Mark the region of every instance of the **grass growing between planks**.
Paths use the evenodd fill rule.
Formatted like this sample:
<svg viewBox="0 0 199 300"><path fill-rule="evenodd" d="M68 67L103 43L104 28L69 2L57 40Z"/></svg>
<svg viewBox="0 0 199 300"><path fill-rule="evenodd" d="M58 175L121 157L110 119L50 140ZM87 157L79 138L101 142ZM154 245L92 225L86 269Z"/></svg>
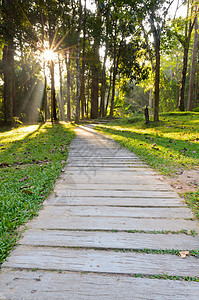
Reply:
<svg viewBox="0 0 199 300"><path fill-rule="evenodd" d="M19 236L19 226L23 224L27 221L33 218L41 207L43 201L53 188L55 181L59 175L67 158L69 145L74 136L71 124L58 124L52 125L47 123L43 125L37 125L25 126L5 131L1 129L0 134L0 220L0 265L5 259L9 252L16 243Z"/></svg>
<svg viewBox="0 0 199 300"><path fill-rule="evenodd" d="M175 113L167 113L160 115L160 123L154 123L152 122L147 125L144 124L144 118L126 118L109 122L105 125L98 125L95 129L112 136L115 140L136 154L149 165L161 174L169 176L175 176L176 173L185 169L198 168L199 164L199 113L186 112L184 113L177 112ZM198 218L199 216L199 192L185 193L187 203L193 210Z"/></svg>

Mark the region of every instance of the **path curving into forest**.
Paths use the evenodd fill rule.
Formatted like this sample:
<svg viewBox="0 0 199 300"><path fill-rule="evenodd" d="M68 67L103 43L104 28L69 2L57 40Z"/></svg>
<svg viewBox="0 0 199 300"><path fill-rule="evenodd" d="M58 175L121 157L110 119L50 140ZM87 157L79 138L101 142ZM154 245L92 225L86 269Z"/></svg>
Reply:
<svg viewBox="0 0 199 300"><path fill-rule="evenodd" d="M2 266L2 270L0 274L0 299L86 299L189 299L198 299L199 291L199 282L185 280L188 276L193 280L199 277L199 259L191 254L183 258L176 254L180 250L189 250L190 254L199 247L199 238L190 233L199 232L198 222L182 200L163 179L131 152L121 147L110 138L96 132L91 125L77 127L76 132L76 137L71 144L67 164L55 186L55 190L44 204L44 208L37 217L28 224L28 229L16 248Z"/></svg>

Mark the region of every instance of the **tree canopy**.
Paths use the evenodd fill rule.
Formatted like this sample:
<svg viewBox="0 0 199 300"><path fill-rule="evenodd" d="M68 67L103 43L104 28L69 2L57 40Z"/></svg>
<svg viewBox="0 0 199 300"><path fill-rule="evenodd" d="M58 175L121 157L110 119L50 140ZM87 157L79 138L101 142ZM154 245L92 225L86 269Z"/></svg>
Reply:
<svg viewBox="0 0 199 300"><path fill-rule="evenodd" d="M14 122L25 122L67 120L75 119L78 123L80 119L110 116L119 116L124 113L140 113L145 106L149 106L151 112L154 116L154 121L159 121L159 113L177 109L184 110L198 109L199 101L199 74L198 17L198 0L177 1L171 0L137 0L133 1L123 0L112 1L108 0L96 0L93 4L88 0L47 0L2 0L0 4L1 13L0 18L1 25L0 30L0 122L8 125ZM182 13L178 14L180 8Z"/></svg>

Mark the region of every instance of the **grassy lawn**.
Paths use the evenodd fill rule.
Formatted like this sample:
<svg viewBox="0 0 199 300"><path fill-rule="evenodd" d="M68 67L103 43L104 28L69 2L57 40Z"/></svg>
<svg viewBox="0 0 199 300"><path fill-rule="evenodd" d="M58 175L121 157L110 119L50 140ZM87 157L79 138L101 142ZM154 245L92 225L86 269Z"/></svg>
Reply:
<svg viewBox="0 0 199 300"><path fill-rule="evenodd" d="M11 249L16 243L20 235L19 226L23 224L27 221L33 218L41 207L43 201L53 188L55 181L59 175L67 158L69 145L74 136L72 124L52 124L25 126L13 129L1 129L0 134L0 217L0 265L8 254Z"/></svg>
<svg viewBox="0 0 199 300"><path fill-rule="evenodd" d="M160 121L158 124L152 122L147 125L144 124L144 120L141 118L125 118L109 122L105 125L98 125L95 129L112 136L115 140L136 154L155 170L164 175L171 176L175 176L176 173L185 169L198 168L199 164L199 113L194 113L186 112L184 113L172 113L162 114L160 117ZM199 192L193 192L191 193L186 193L185 196L187 202L192 208L199 219Z"/></svg>

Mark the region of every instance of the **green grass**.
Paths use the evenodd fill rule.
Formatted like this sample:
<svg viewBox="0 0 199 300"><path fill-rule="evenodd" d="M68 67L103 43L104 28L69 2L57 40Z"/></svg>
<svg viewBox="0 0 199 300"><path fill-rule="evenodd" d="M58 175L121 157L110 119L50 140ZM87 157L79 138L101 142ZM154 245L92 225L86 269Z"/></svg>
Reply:
<svg viewBox="0 0 199 300"><path fill-rule="evenodd" d="M199 219L199 190L195 192L184 193L185 201L187 204L192 210L198 219Z"/></svg>
<svg viewBox="0 0 199 300"><path fill-rule="evenodd" d="M160 115L160 122L158 123L150 122L148 125L144 124L144 119L139 117L133 118L125 118L109 122L105 125L98 125L95 129L112 136L116 141L136 154L150 166L163 175L174 176L178 172L185 169L198 168L199 164L199 113L185 112L184 113L175 112ZM186 193L186 200L189 205L194 211L197 217L199 217L199 195L197 191L192 193Z"/></svg>
<svg viewBox="0 0 199 300"><path fill-rule="evenodd" d="M54 187L55 181L59 175L67 158L69 145L74 136L71 124L52 124L24 126L14 129L1 129L0 134L0 215L0 264L6 258L9 252L16 243L19 237L20 233L19 227L29 220L33 218L41 207L43 201Z"/></svg>

